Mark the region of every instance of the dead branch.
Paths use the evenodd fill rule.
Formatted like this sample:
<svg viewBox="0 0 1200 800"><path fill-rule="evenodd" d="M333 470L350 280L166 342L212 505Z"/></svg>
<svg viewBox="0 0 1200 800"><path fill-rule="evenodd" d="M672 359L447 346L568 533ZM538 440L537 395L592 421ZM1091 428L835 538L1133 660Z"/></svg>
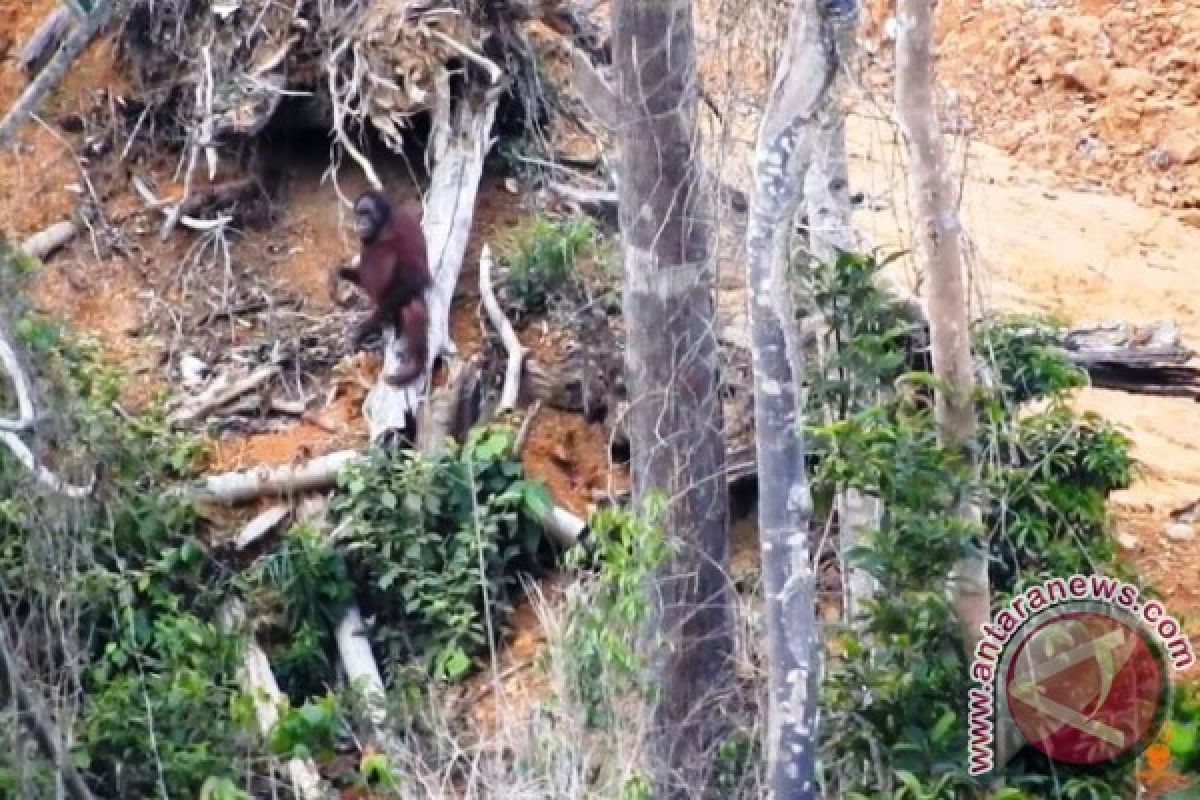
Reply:
<svg viewBox="0 0 1200 800"><path fill-rule="evenodd" d="M236 199L256 189L257 185L253 179L238 179L210 185L193 190L185 199L160 199L141 179L134 177L132 185L145 202L145 206L112 216L112 223L119 223L139 214L156 211L169 215L172 208L178 206L181 211L180 221L184 223L201 224L205 222L192 216L208 205L228 202Z"/></svg>
<svg viewBox="0 0 1200 800"><path fill-rule="evenodd" d="M95 477L85 486L77 486L65 482L43 465L39 465L32 451L17 434L17 431L27 430L34 424L36 417L31 386L14 350L0 331L0 364L9 375L13 383L18 407L18 418L14 420L0 420L0 443L6 446L23 466L33 473L37 482L57 493L76 499L88 496L94 487Z"/></svg>
<svg viewBox="0 0 1200 800"><path fill-rule="evenodd" d="M341 469L361 455L357 450L343 450L327 454L303 463L277 466L259 466L246 470L208 476L192 486L182 489L180 493L196 501L209 501L232 505L251 500L264 495L288 495L331 488L335 484L337 475Z"/></svg>
<svg viewBox="0 0 1200 800"><path fill-rule="evenodd" d="M577 187L557 181L550 181L547 185L548 190L562 199L576 206L581 210L593 216L615 219L617 211L617 195L616 191Z"/></svg>
<svg viewBox="0 0 1200 800"><path fill-rule="evenodd" d="M37 110L45 96L61 83L70 67L98 34L110 22L119 6L123 12L125 5L124 0L98 0L83 22L66 40L42 72L31 82L0 123L0 148L6 148L10 145L18 130L28 117Z"/></svg>
<svg viewBox="0 0 1200 800"><path fill-rule="evenodd" d="M449 333L449 310L469 239L484 159L493 144L491 133L500 93L497 86L459 103L453 114L448 113L440 119L436 113L430 155L434 162L424 211L423 224L434 284L427 295L430 320L429 365L438 356L457 352ZM449 104L449 96L439 100L439 104Z"/></svg>
<svg viewBox="0 0 1200 800"><path fill-rule="evenodd" d="M351 141L344 128L344 112L341 102L341 91L338 86L338 63L351 44L351 39L346 39L337 48L330 57L326 65L328 85L332 106L332 116L334 132L339 142L346 151L359 165L372 188L376 190L383 190L383 185L371 163Z"/></svg>
<svg viewBox="0 0 1200 800"><path fill-rule="evenodd" d="M75 20L75 13L70 2L64 2L44 19L18 54L17 61L22 70L28 74L33 74L39 70L50 53L57 48Z"/></svg>
<svg viewBox="0 0 1200 800"><path fill-rule="evenodd" d="M203 394L191 399L188 406L175 411L170 415L169 420L173 425L186 425L206 416L211 412L224 406L249 392L256 390L280 374L280 367L276 365L269 365L258 368L250 374L228 385L218 381Z"/></svg>
<svg viewBox="0 0 1200 800"><path fill-rule="evenodd" d="M491 131L499 99L499 87L494 87L462 100L451 114L448 80L444 75L439 80L439 98L434 110L434 125L428 154L434 164L422 222L434 284L426 294L429 322L428 360L424 380L403 388L392 387L387 378L396 374L400 361L397 345L400 340L391 326L384 327L384 364L378 379L364 401L363 412L374 440L390 429L405 429L410 412L415 418L421 401L416 387L427 381L433 364L439 356L453 355L458 351L449 334L450 309L470 234L484 159L492 144Z"/></svg>
<svg viewBox="0 0 1200 800"><path fill-rule="evenodd" d="M20 248L23 253L38 260L43 260L70 242L79 233L79 227L74 221L64 220L52 224L46 228L29 236L21 244Z"/></svg>
<svg viewBox="0 0 1200 800"><path fill-rule="evenodd" d="M619 127L621 119L621 105L617 96L610 83L586 55L573 44L565 42L572 64L572 83L578 96L588 111L594 115L603 127L610 131L615 130Z"/></svg>
<svg viewBox="0 0 1200 800"><path fill-rule="evenodd" d="M520 341L511 323L502 310L495 294L492 277L493 261L489 245L484 243L481 250L479 284L482 300L489 319L500 335L509 356L505 378L497 411L501 412L515 408L521 384L522 369L528 351Z"/></svg>
<svg viewBox="0 0 1200 800"><path fill-rule="evenodd" d="M6 336L0 330L0 364L8 374L13 384L16 396L18 417L14 424L27 425L35 418L35 410L32 389L18 358L15 350L8 341Z"/></svg>
<svg viewBox="0 0 1200 800"><path fill-rule="evenodd" d="M279 709L286 702L271 669L268 657L252 636L248 636L243 662L239 670L239 678L247 695L254 698L255 712L260 732L266 738L280 718ZM320 775L312 759L291 758L287 760L285 766L297 796L303 800L318 800L323 797ZM245 626L245 611L240 601L235 599L229 601L220 611L220 625L228 634Z"/></svg>
<svg viewBox="0 0 1200 800"><path fill-rule="evenodd" d="M94 800L94 796L87 786L83 778L75 768L58 729L47 711L43 702L25 682L16 655L9 643L7 632L0 626L0 684L8 686L24 721L44 755L54 766L67 793L76 800Z"/></svg>
<svg viewBox="0 0 1200 800"><path fill-rule="evenodd" d="M234 543L236 549L240 551L246 549L270 533L286 519L291 513L290 507L286 505L276 505L255 516L242 530L237 536Z"/></svg>

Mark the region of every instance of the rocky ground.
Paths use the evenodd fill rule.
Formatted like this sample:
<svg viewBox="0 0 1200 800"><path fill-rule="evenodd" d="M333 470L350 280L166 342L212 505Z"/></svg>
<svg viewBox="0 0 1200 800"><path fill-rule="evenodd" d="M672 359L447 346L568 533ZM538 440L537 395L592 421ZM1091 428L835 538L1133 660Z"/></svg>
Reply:
<svg viewBox="0 0 1200 800"><path fill-rule="evenodd" d="M1141 205L1175 209L1187 223L1200 228L1200 6L1183 0L1120 3L1115 0L1036 0L996 2L985 0L941 0L937 5L939 29L939 70L946 85L944 118L948 131L973 134L1032 165L1049 168L1066 185L1130 196ZM877 66L889 63L889 2L869 3L868 48ZM872 70L869 83L880 91L888 84L885 69Z"/></svg>

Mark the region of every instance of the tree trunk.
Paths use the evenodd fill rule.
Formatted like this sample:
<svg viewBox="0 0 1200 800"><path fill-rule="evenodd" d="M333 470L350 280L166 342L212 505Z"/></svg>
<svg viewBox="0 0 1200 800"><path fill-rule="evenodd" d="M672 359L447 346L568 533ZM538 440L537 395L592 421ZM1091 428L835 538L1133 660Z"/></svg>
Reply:
<svg viewBox="0 0 1200 800"><path fill-rule="evenodd" d="M759 134L754 167L754 188L747 231L747 292L754 384L755 431L759 482L759 525L768 652L769 705L766 738L768 785L775 800L800 800L817 797L815 726L819 670L811 532L812 501L805 466L798 387L804 362L792 293L787 277L793 228L818 140L818 122L830 114L836 61L832 56L830 32L822 17L820 0L797 0L791 17L787 45L777 70Z"/></svg>
<svg viewBox="0 0 1200 800"><path fill-rule="evenodd" d="M841 102L853 58L859 9L857 0L841 0L841 3L825 4L822 43L830 57L834 77L829 96L817 116L811 166L805 180L804 193L808 224L809 251L816 261L832 264L840 252L853 251L856 245L851 218L852 213L845 139L845 115ZM843 578L843 605L845 619L849 622L857 616L864 602L874 595L877 584L866 570L849 566L846 554L858 547L869 532L878 529L882 523L883 506L878 498L851 488L839 491L835 499ZM832 336L826 334L820 342L825 352L838 348ZM826 421L834 422L832 409ZM823 353L821 363L827 363Z"/></svg>
<svg viewBox="0 0 1200 800"><path fill-rule="evenodd" d="M943 447L967 453L977 426L972 399L974 380L970 345L960 226L955 187L948 174L944 148L933 100L932 21L931 0L897 0L896 102L909 157L910 185L916 217L914 229L918 255L928 277L931 348L934 371L949 389L937 391L935 411ZM986 552L971 544L952 571L949 586L969 658L981 635L980 627L987 622L990 607ZM963 497L958 512L978 524L980 511Z"/></svg>
<svg viewBox="0 0 1200 800"><path fill-rule="evenodd" d="M690 0L616 0L613 9L615 75L624 118L617 130L620 164L619 220L623 240L624 314L628 330L626 358L630 401L631 463L635 504L658 491L666 495L665 529L682 548L666 569L661 585L662 631L669 641L656 724L662 747L658 767L671 779L670 791L697 797L707 760L705 751L724 724L717 703L731 682L732 590L728 580L728 512L718 372L710 214L707 188L697 167L698 131L695 122L697 80Z"/></svg>

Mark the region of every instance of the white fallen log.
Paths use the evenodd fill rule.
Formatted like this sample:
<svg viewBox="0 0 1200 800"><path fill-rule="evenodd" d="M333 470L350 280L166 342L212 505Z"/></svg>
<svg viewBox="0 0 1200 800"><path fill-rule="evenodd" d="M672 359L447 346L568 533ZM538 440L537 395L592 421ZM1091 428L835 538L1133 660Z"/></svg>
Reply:
<svg viewBox="0 0 1200 800"><path fill-rule="evenodd" d="M290 515L291 509L286 505L276 505L262 512L253 518L242 530L235 539L235 548L240 551L246 549L270 533Z"/></svg>
<svg viewBox="0 0 1200 800"><path fill-rule="evenodd" d="M505 348L509 356L504 383L497 411L503 411L515 408L521 384L521 376L527 350L520 341L511 323L502 310L495 294L492 277L493 262L489 245L485 243L481 248L479 284L482 300L489 319L500 335Z"/></svg>
<svg viewBox="0 0 1200 800"><path fill-rule="evenodd" d="M587 525L585 521L571 512L559 506L554 506L549 514L540 521L546 531L552 535L562 544L567 547L575 545L587 529Z"/></svg>
<svg viewBox="0 0 1200 800"><path fill-rule="evenodd" d="M39 260L43 260L70 242L79 233L79 226L71 220L64 220L52 224L39 232L32 234L23 241L20 247L21 251L26 255Z"/></svg>
<svg viewBox="0 0 1200 800"><path fill-rule="evenodd" d="M349 682L359 693L364 702L369 720L378 736L382 733L387 720L386 695L381 675L372 653L365 629L365 623L357 604L352 604L334 631L339 654Z"/></svg>
<svg viewBox="0 0 1200 800"><path fill-rule="evenodd" d="M233 505L265 495L289 495L332 488L340 470L362 454L354 450L343 450L327 454L300 464L275 466L261 466L242 471L211 475L182 490L183 494L193 500L215 502Z"/></svg>
<svg viewBox="0 0 1200 800"><path fill-rule="evenodd" d="M255 712L260 732L264 738L268 737L280 717L279 707L287 703L273 674L267 655L252 637L248 637L243 662L237 674L246 694L254 699ZM324 796L320 775L314 762L310 759L290 758L285 763L285 767L297 796L303 800L318 800ZM221 609L219 621L223 630L229 634L244 625L245 613L242 604L237 600L231 600Z"/></svg>

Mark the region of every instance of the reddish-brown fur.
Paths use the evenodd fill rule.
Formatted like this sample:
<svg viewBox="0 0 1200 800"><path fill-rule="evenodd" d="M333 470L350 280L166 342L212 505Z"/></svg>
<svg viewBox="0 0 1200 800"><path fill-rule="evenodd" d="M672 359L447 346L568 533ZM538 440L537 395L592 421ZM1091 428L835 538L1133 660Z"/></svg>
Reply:
<svg viewBox="0 0 1200 800"><path fill-rule="evenodd" d="M433 283L428 266L425 238L417 215L409 208L393 205L383 193L371 190L363 193L355 203L356 222L360 214L367 213L373 230L361 231L362 247L358 267L339 267L337 276L357 284L371 298L374 308L370 316L361 324L354 337L354 347L358 347L367 334L385 322L391 322L406 344L404 364L400 371L388 380L395 386L405 386L424 373L428 354L428 313L424 293Z"/></svg>

